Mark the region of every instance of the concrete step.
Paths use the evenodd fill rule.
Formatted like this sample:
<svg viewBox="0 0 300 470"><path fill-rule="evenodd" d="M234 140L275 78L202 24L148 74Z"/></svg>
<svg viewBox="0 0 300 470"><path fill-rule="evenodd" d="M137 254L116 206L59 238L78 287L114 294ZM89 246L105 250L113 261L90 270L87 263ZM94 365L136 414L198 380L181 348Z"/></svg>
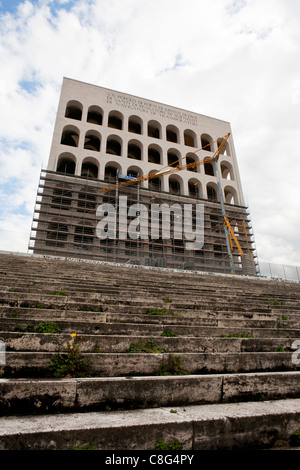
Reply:
<svg viewBox="0 0 300 470"><path fill-rule="evenodd" d="M151 343L154 349L158 349L166 353L209 353L222 352L226 353L231 352L264 352L293 351L292 346L295 340L292 338L265 338L211 337L207 336L203 337L171 337L157 336L153 335L149 337L138 335L102 335L96 334L90 335L82 334L77 330L77 338L80 343L82 352L125 353L129 351L132 344L143 346L146 345L151 351ZM6 332L0 331L0 337L5 343L7 351L48 352L65 352L67 343L71 339L70 335L59 333L52 334L48 333L18 332Z"/></svg>
<svg viewBox="0 0 300 470"><path fill-rule="evenodd" d="M295 365L292 361L292 352L248 352L238 353L234 352L224 353L182 353L174 355L181 358L182 365L179 373L182 375L182 370L188 374L203 374L272 371L285 371L300 370L300 365ZM105 377L159 375L162 365L167 367L169 357L168 353L94 353L83 353L82 357L91 362L91 375ZM7 351L6 356L6 364L0 364L0 374L3 378L16 377L48 377L54 375L49 370L50 363L56 354L52 352L15 352Z"/></svg>
<svg viewBox="0 0 300 470"><path fill-rule="evenodd" d="M8 300L5 305L0 305L0 318L18 318L25 316L32 315L32 311L36 314L42 314L49 315L48 309L53 316L73 315L82 316L85 312L89 312L90 316L94 312L99 316L99 312L108 315L117 314L128 315L146 315L149 317L168 317L166 316L202 319L231 319L268 320L285 323L286 322L300 322L300 314L293 312L284 312L280 311L276 312L254 311L229 311L209 309L205 310L195 308L183 310L165 310L161 307L154 309L144 305L139 307L131 306L124 307L104 304L98 301L86 302L71 302L61 301L59 304L47 299L41 297L38 299L30 300L12 299Z"/></svg>
<svg viewBox="0 0 300 470"><path fill-rule="evenodd" d="M300 391L300 372L280 372L237 374L218 374L191 376L171 376L95 378L42 379L0 379L0 415L24 414L58 413L74 411L89 411L153 408L165 406L186 406L213 403L226 403L242 401L262 401L286 398L298 398Z"/></svg>
<svg viewBox="0 0 300 470"><path fill-rule="evenodd" d="M78 318L78 314L72 315L71 311L54 312L49 309L49 313L45 315L39 311L31 312L30 316L27 316L28 320L33 317L35 320L52 321L57 321L61 319L67 319L70 321L82 321L90 322L97 321L100 323L123 323L155 325L156 324L173 326L174 325L183 326L204 327L235 328L238 333L247 332L252 329L270 329L283 331L288 330L295 330L295 335L300 328L300 321L294 321L266 320L256 320L232 319L227 318L223 319L209 318L187 318L172 316L154 316L126 314L93 314L81 312L80 320ZM15 325L27 319L24 315L23 319L15 318Z"/></svg>
<svg viewBox="0 0 300 470"><path fill-rule="evenodd" d="M66 318L65 311L60 312L62 316L49 314L49 311L36 311L34 317L22 315L21 320L18 315L16 319L5 318L1 318L0 323L2 333L19 331L22 327L24 332L29 327L36 329L41 322L43 324L48 321L60 328L61 333L68 333L108 335L116 336L120 335L137 336L160 336L163 332L170 331L180 336L189 337L228 337L234 335L256 338L268 339L289 338L293 341L300 337L300 329L292 329L276 326L276 328L241 328L239 322L230 327L210 326L187 325L182 322L171 321L168 317L159 321L151 318L147 319L143 322L143 317L139 320L134 316L119 317L119 315L101 314L99 319L88 316L85 321L84 316L80 314L80 318L74 315Z"/></svg>
<svg viewBox="0 0 300 470"><path fill-rule="evenodd" d="M97 300L101 301L104 304L110 303L115 306L126 308L128 306L134 307L158 308L167 307L171 309L184 310L192 309L207 310L239 311L244 312L262 311L266 313L271 313L280 311L300 314L299 300L293 301L287 301L281 303L275 304L267 299L251 299L236 296L232 293L226 296L219 294L203 292L202 294L196 293L192 293L187 290L176 295L171 294L172 298L169 302L163 300L171 297L166 288L159 294L151 292L150 288L143 290L142 286L137 286L132 289L129 284L126 289L121 290L117 290L112 286L100 287L92 285L87 287L83 285L74 290L74 282L71 289L67 286L58 285L54 282L49 281L44 288L36 286L26 286L20 287L18 280L14 280L11 286L7 285L0 287L0 295L1 303L4 304L17 297L21 300L28 300L33 301L37 298L42 298L46 301L55 303L62 300L66 303L72 300L91 302ZM58 295L62 291L64 295ZM134 298L132 294L134 291Z"/></svg>
<svg viewBox="0 0 300 470"><path fill-rule="evenodd" d="M0 255L0 340L5 343L5 364L0 364L0 411L4 416L0 420L0 449L70 449L91 444L96 449L154 449L157 441L179 440L184 449L267 448L280 440L288 440L291 434L300 427L299 417L300 365L294 364L292 344L300 335L300 284L227 275L200 273L185 273L168 270L60 260L28 256ZM80 338L82 357L92 363L87 378L55 378L49 367L51 360L65 351L67 341L75 331ZM16 327L26 328L31 322L34 326L49 320L62 328L58 334L16 331ZM148 339L155 340L155 353L127 353L131 345ZM170 358L181 359L181 367L166 376ZM147 315L147 309L167 308L163 315ZM165 329L176 333L178 337L161 337ZM68 295L57 295L61 290Z"/></svg>
<svg viewBox="0 0 300 470"><path fill-rule="evenodd" d="M96 450L154 450L158 441L178 441L183 450L224 450L271 448L279 440L289 441L294 432L300 429L300 399L274 401L201 405L174 408L166 407L128 411L75 413L52 415L26 416L13 416L0 418L0 450L73 450L78 446L86 447L91 446Z"/></svg>

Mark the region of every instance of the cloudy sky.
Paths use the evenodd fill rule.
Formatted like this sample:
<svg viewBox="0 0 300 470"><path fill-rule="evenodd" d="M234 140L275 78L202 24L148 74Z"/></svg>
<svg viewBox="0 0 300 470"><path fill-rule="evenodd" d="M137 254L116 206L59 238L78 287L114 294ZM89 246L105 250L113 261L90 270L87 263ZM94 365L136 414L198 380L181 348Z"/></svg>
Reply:
<svg viewBox="0 0 300 470"><path fill-rule="evenodd" d="M62 80L63 76L128 93L227 121L231 124L246 203L250 209L259 261L300 265L300 17L300 0L45 0L0 0L0 199L0 250L27 252L31 223L40 171L47 164Z"/></svg>

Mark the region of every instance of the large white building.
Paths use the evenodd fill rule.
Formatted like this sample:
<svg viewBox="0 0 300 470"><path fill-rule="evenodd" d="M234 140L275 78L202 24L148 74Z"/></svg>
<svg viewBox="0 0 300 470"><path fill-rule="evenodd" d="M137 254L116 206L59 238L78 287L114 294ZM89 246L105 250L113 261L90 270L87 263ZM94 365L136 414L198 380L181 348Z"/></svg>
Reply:
<svg viewBox="0 0 300 470"><path fill-rule="evenodd" d="M116 91L64 78L61 92L47 170L42 170L34 216L30 246L34 252L92 259L160 265L170 267L224 271L231 271L228 254L228 239L224 231L224 219L220 203L224 201L225 212L235 235L229 239L235 268L238 272L255 272L253 239L248 211L245 207L230 123ZM96 236L97 217L96 213L98 205L105 201L115 203L122 192L132 201L138 201L149 206L154 197L156 202L199 203L204 204L204 247L196 253L187 252L179 240L101 240ZM121 189L115 185L128 175L140 178L139 183ZM225 143L215 165L212 160L221 142ZM240 250L233 246L235 236L240 245ZM169 168L177 168L173 173L164 170ZM159 172L155 178L150 176L155 172ZM98 190L107 188L105 193Z"/></svg>

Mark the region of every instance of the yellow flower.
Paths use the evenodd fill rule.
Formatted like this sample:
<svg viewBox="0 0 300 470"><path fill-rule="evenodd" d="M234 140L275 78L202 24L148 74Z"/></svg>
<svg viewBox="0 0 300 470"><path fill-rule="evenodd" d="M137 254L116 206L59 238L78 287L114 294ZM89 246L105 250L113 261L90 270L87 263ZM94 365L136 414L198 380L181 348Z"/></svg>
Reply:
<svg viewBox="0 0 300 470"><path fill-rule="evenodd" d="M70 337L75 338L77 334L75 333L74 333L70 335L72 336Z"/></svg>

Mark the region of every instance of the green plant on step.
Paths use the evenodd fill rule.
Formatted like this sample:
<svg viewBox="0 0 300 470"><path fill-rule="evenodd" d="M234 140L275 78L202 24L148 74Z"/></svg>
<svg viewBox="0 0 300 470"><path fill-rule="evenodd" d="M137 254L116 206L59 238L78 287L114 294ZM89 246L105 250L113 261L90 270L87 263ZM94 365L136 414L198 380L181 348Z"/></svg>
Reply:
<svg viewBox="0 0 300 470"><path fill-rule="evenodd" d="M160 309L152 308L154 309L148 309L146 313L148 315L161 315L161 316L165 314L167 309L166 308L165 306L164 308Z"/></svg>
<svg viewBox="0 0 300 470"><path fill-rule="evenodd" d="M83 445L79 445L74 448L74 450L81 450L79 451L86 450L94 450L94 448L93 444L89 443L89 444L85 446Z"/></svg>
<svg viewBox="0 0 300 470"><path fill-rule="evenodd" d="M278 322L283 321L288 321L288 317L287 316L283 314L282 316L277 318L277 320Z"/></svg>
<svg viewBox="0 0 300 470"><path fill-rule="evenodd" d="M278 306L282 306L286 304L282 301L275 300L270 298L268 298L267 300L271 305Z"/></svg>
<svg viewBox="0 0 300 470"><path fill-rule="evenodd" d="M158 440L155 444L155 450L182 450L182 445L178 440L172 441L171 441L168 443L167 443L163 440Z"/></svg>
<svg viewBox="0 0 300 470"><path fill-rule="evenodd" d="M188 373L184 368L184 363L182 357L173 354L169 354L166 362L164 359L160 365L159 375L163 376L176 375L187 375Z"/></svg>
<svg viewBox="0 0 300 470"><path fill-rule="evenodd" d="M58 291L54 290L52 294L52 295L61 296L66 296L68 295L67 292L66 292L62 290Z"/></svg>
<svg viewBox="0 0 300 470"><path fill-rule="evenodd" d="M169 309L165 307L164 307L160 309L155 308L149 309L148 309L146 313L148 315L160 315L162 316L166 314L175 316L179 316L174 311Z"/></svg>
<svg viewBox="0 0 300 470"><path fill-rule="evenodd" d="M169 330L164 330L161 334L162 337L176 337L179 336L175 333Z"/></svg>
<svg viewBox="0 0 300 470"><path fill-rule="evenodd" d="M50 321L46 322L40 322L36 327L31 323L23 327L17 323L14 331L21 332L43 333L58 333L62 332L60 327L55 325Z"/></svg>
<svg viewBox="0 0 300 470"><path fill-rule="evenodd" d="M81 349L81 345L78 341L76 333L71 334L72 340L67 342L66 354L57 354L52 360L49 366L49 371L56 377L85 377L90 375L91 369L91 362L87 359L83 357Z"/></svg>
<svg viewBox="0 0 300 470"><path fill-rule="evenodd" d="M130 353L163 353L163 350L157 347L155 340L152 338L147 338L135 343L131 343L129 349L125 352Z"/></svg>
<svg viewBox="0 0 300 470"><path fill-rule="evenodd" d="M300 447L300 430L297 430L291 435L290 440L290 445L294 447Z"/></svg>
<svg viewBox="0 0 300 470"><path fill-rule="evenodd" d="M27 332L34 333L35 331L34 325L31 323L30 323L25 326L21 326L21 325L17 323L14 329L15 332Z"/></svg>

